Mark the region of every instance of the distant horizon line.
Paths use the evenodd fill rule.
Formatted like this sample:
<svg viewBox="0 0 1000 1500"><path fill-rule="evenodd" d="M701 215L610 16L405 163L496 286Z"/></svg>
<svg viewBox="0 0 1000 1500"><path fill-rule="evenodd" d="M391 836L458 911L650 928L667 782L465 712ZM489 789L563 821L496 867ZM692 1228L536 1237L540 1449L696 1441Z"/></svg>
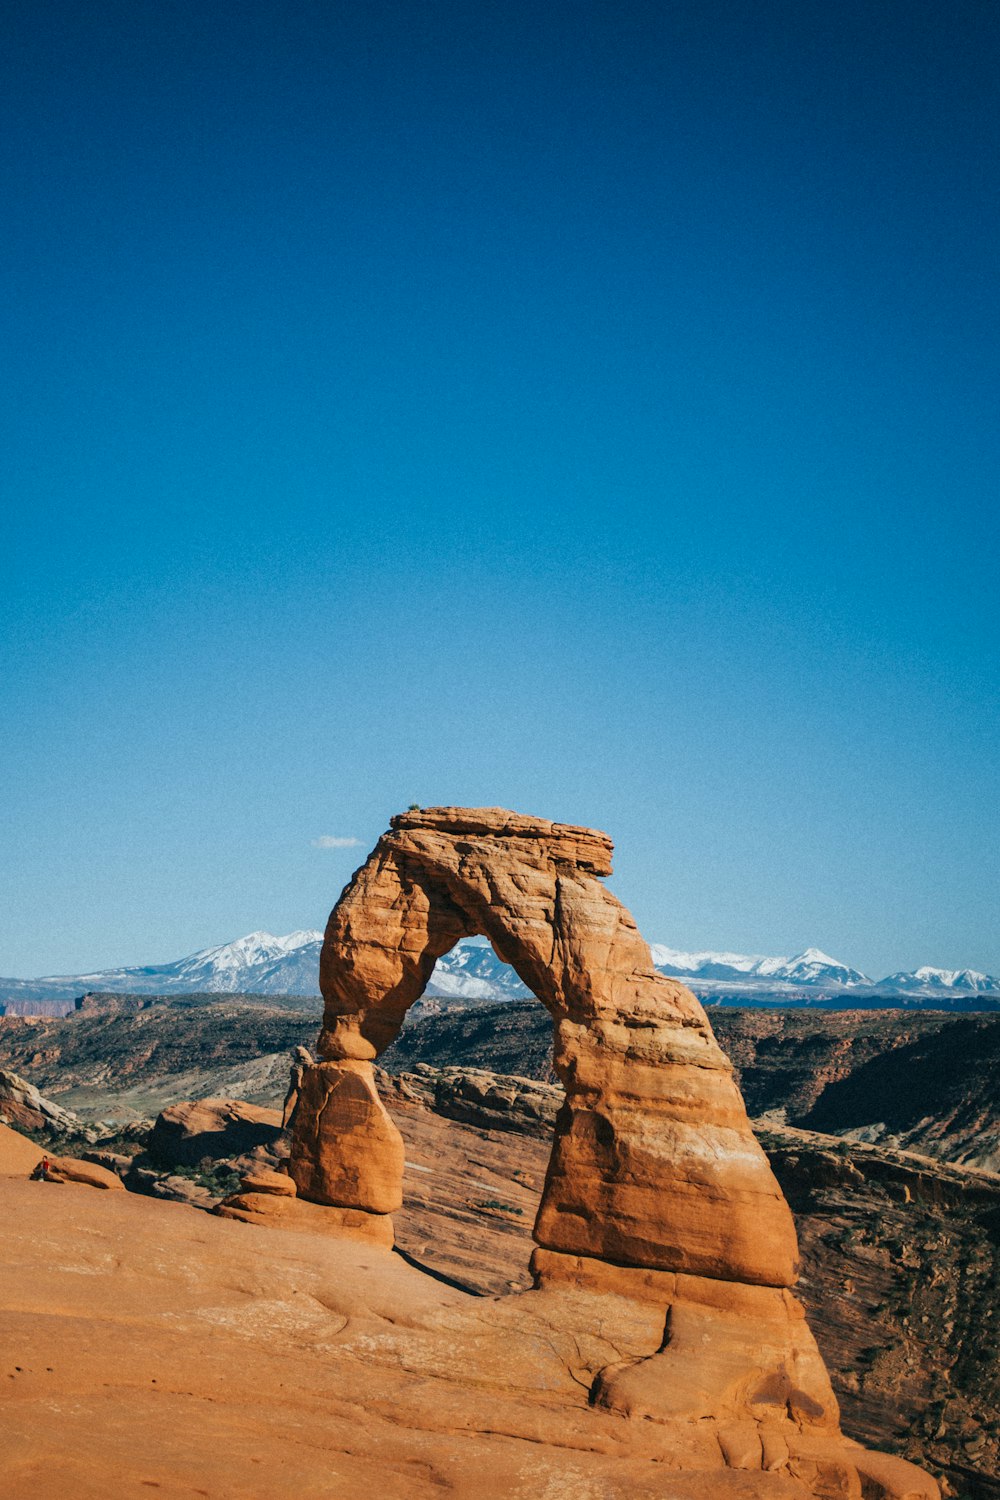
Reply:
<svg viewBox="0 0 1000 1500"><path fill-rule="evenodd" d="M730 948L681 948L648 939L649 950L661 949L670 957L692 961L679 967L687 968L699 961L716 962L724 965L729 961L792 965L804 960L833 965L859 974L858 984L877 985L900 976L919 976L923 970L931 974L958 976L963 974L985 979L998 979L997 975L970 965L940 965L922 962L911 968L898 968L877 978L811 944L799 951L788 954L749 953ZM258 928L222 942L207 945L175 958L152 962L114 964L68 972L25 975L2 974L0 978L14 980L21 983L96 979L122 971L156 970L229 949L254 938L284 945L291 938L302 939L284 952L289 953L325 937L323 928L301 927L284 934L274 933L265 928ZM485 935L479 934L458 941L478 941L493 946ZM746 977L764 980L773 976L757 973ZM686 977L699 978L696 973Z"/></svg>

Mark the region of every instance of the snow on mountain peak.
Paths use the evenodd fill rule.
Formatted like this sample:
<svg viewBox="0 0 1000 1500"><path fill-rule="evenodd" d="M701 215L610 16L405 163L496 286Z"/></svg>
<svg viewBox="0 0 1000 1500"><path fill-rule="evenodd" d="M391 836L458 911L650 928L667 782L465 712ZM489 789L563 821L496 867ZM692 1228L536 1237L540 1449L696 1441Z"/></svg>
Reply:
<svg viewBox="0 0 1000 1500"><path fill-rule="evenodd" d="M801 982L832 982L845 986L868 985L872 982L860 971L848 966L815 948L809 948L785 965L783 975L791 980Z"/></svg>
<svg viewBox="0 0 1000 1500"><path fill-rule="evenodd" d="M852 990L906 998L904 1003L939 1003L946 997L969 1000L982 994L991 1005L1000 992L1000 979L970 968L950 970L925 965L910 972L893 974L876 982L813 946L792 957L703 950L687 951L653 943L649 949L657 971L678 977L738 1001L762 994L776 1002L795 1003L807 995L820 997ZM71 998L90 989L166 995L207 992L318 996L319 959L324 933L315 929L302 929L280 936L261 929L229 942L210 947L170 963L114 969L73 976L50 976L36 980L0 981L13 999L25 993ZM428 985L427 995L454 999L493 1001L525 998L530 993L512 968L501 961L484 937L463 938L437 962Z"/></svg>
<svg viewBox="0 0 1000 1500"><path fill-rule="evenodd" d="M182 962L207 961L226 965L255 963L292 952L308 943L322 940L323 934L318 931L300 930L284 936L276 936L264 930L259 930L226 943L201 950Z"/></svg>
<svg viewBox="0 0 1000 1500"><path fill-rule="evenodd" d="M970 968L951 970L925 965L913 971L897 973L889 976L882 983L893 990L900 992L930 993L945 990L956 990L976 994L985 993L992 994L1000 992L1000 979Z"/></svg>
<svg viewBox="0 0 1000 1500"><path fill-rule="evenodd" d="M869 983L866 976L815 948L809 948L792 958L781 956L747 955L723 951L682 952L654 943L650 949L655 967L665 973L705 980L743 982L753 979L766 979L799 983L827 982L852 985Z"/></svg>

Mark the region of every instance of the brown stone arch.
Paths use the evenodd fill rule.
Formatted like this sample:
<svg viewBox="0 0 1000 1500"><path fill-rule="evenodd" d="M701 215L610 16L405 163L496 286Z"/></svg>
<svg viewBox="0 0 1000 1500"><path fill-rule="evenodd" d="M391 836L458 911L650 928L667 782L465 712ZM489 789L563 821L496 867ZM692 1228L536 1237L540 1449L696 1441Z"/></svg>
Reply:
<svg viewBox="0 0 1000 1500"><path fill-rule="evenodd" d="M797 1246L791 1215L750 1126L730 1065L716 1043L700 1003L684 986L657 973L632 917L599 880L611 872L611 843L605 834L495 809L434 808L399 815L347 887L330 916L321 961L324 1018L317 1063L304 1070L293 1127L291 1171L301 1198L386 1215L401 1205L402 1144L373 1087L372 1062L397 1035L408 1007L423 993L436 961L464 936L485 935L554 1017L554 1065L566 1091L535 1229L537 1267L546 1275L579 1274L579 1258L642 1271L680 1273L770 1287L788 1287L796 1277Z"/></svg>
<svg viewBox="0 0 1000 1500"><path fill-rule="evenodd" d="M716 1044L702 1007L685 986L659 975L630 915L599 881L610 872L611 843L604 834L493 809L433 808L397 816L331 913L320 963L325 1007L318 1062L302 1065L291 1130L290 1170L300 1198L332 1206L329 1228L373 1245L392 1245L391 1214L401 1203L403 1142L374 1090L373 1065L430 979L434 961L465 935L485 935L548 1009L554 1021L554 1063L566 1091L535 1229L534 1290L507 1303L498 1338L523 1325L557 1339L568 1328L579 1357L578 1331L640 1319L649 1333L614 1363L594 1367L588 1400L610 1412L658 1424L668 1464L678 1443L707 1481L698 1494L715 1494L713 1470L746 1470L747 1494L787 1494L881 1500L940 1500L937 1485L910 1465L844 1441L830 1380L799 1303L788 1289L795 1277L797 1250L791 1215L752 1132L729 1063ZM448 1310L449 1359L466 1330L481 1351L485 1324L476 1307ZM279 1222L316 1224L307 1202ZM237 1216L260 1217L249 1197L233 1199Z"/></svg>

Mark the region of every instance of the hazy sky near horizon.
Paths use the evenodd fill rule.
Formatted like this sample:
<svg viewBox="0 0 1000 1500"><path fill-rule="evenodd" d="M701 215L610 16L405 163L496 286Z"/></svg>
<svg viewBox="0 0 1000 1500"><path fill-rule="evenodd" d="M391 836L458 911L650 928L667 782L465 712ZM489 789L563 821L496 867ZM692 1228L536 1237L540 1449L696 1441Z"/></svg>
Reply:
<svg viewBox="0 0 1000 1500"><path fill-rule="evenodd" d="M876 976L925 963L1000 971L998 631L1000 10L988 2L539 4L95 0L94 4L13 0L4 9L0 73L3 312L0 585L2 760L0 975L21 976L167 959L250 930L317 926L392 813L411 803L497 804L608 830L618 845L614 888L652 941L790 954L812 943Z"/></svg>

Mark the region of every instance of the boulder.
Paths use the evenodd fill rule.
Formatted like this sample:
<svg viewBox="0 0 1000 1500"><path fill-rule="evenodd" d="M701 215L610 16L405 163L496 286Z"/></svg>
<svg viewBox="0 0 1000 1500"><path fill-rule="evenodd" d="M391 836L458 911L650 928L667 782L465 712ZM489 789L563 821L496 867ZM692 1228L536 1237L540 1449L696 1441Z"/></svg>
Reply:
<svg viewBox="0 0 1000 1500"><path fill-rule="evenodd" d="M208 1209L214 1208L216 1201L209 1189L192 1181L188 1178L176 1175L166 1175L155 1179L147 1186L150 1196L171 1201L186 1203L192 1206Z"/></svg>
<svg viewBox="0 0 1000 1500"><path fill-rule="evenodd" d="M111 1151L95 1150L89 1150L81 1153L81 1160L92 1162L114 1173L123 1179L133 1166L133 1156Z"/></svg>
<svg viewBox="0 0 1000 1500"><path fill-rule="evenodd" d="M172 1105L160 1113L150 1134L147 1149L151 1158L163 1167L196 1166L205 1158L228 1159L245 1154L260 1146L272 1147L281 1129L281 1112L234 1100L206 1099Z"/></svg>
<svg viewBox="0 0 1000 1500"><path fill-rule="evenodd" d="M261 1167L256 1167L242 1177L241 1183L243 1192L267 1193L281 1197L296 1197L296 1188L294 1183L286 1174Z"/></svg>
<svg viewBox="0 0 1000 1500"><path fill-rule="evenodd" d="M49 1176L52 1181L78 1183L105 1190L118 1191L125 1191L124 1184L117 1174L94 1162L63 1156L57 1157L49 1156Z"/></svg>

